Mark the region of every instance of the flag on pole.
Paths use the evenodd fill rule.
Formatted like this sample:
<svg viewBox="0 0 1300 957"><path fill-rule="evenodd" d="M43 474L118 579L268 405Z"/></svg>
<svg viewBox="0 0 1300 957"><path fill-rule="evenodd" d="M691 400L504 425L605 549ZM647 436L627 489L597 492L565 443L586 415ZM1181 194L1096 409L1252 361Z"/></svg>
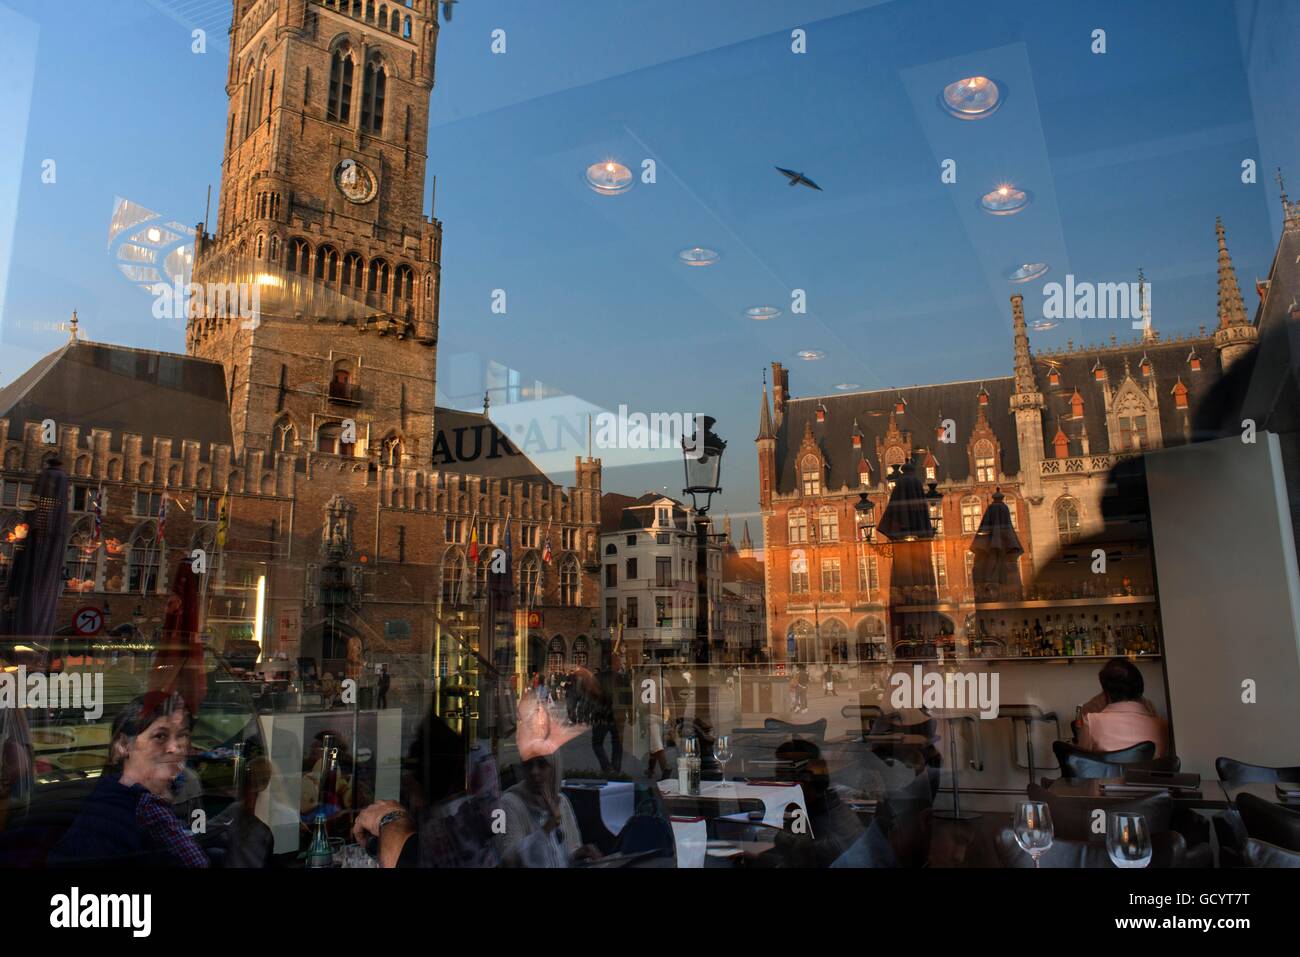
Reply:
<svg viewBox="0 0 1300 957"><path fill-rule="evenodd" d="M169 499L169 495L165 490L162 495L158 517L158 537L160 541L165 543L165 536Z"/></svg>
<svg viewBox="0 0 1300 957"><path fill-rule="evenodd" d="M218 508L218 519L215 539L218 547L223 547L226 540L228 525L228 512L227 493L223 491Z"/></svg>
<svg viewBox="0 0 1300 957"><path fill-rule="evenodd" d="M548 528L544 544L542 559L547 564L551 564L553 557L551 543L550 526L548 522Z"/></svg>
<svg viewBox="0 0 1300 957"><path fill-rule="evenodd" d="M479 557L479 550L478 548L479 540L477 520L476 514L472 520L472 525L471 536L469 546L469 559L470 563L477 565Z"/></svg>

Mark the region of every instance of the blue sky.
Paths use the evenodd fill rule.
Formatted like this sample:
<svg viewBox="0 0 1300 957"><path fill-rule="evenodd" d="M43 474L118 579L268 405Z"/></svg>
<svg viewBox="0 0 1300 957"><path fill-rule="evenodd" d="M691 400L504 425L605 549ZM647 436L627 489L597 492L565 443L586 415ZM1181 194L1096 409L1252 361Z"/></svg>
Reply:
<svg viewBox="0 0 1300 957"><path fill-rule="evenodd" d="M1167 334L1215 324L1215 215L1222 215L1249 310L1256 304L1251 279L1267 272L1279 223L1273 166L1288 166L1300 194L1297 140L1276 130L1287 95L1249 84L1252 42L1278 14L1272 3L852 2L848 0L570 3L464 0L442 32L428 146L444 228L441 369L492 359L571 398L571 407L709 412L729 442L722 506L736 516L756 509L755 435L760 370L774 359L789 364L794 395L826 394L842 381L875 388L1010 374L1009 294L1023 291L1030 321L1042 315L1042 282L1012 287L1001 272L1018 261L1049 261L1049 280L1131 281L1141 265L1153 287L1153 324ZM30 80L30 107L12 101L1 110L9 185L0 190L0 252L8 262L0 324L0 382L7 382L66 336L50 327L77 308L90 338L181 352L180 331L151 318L149 297L120 276L107 253L108 218L119 195L187 224L202 220L206 185L219 185L228 3L173 0L0 0L0 37L9 75ZM986 121L958 122L936 106L942 85L975 73L997 78L1008 92L1004 106ZM658 179L614 198L594 194L581 181L586 165L610 157L638 171L643 158L655 159ZM679 489L680 464L668 455L662 463L606 468L606 490ZM1132 335L1125 321L1078 320L1032 337L1038 347ZM1033 205L1018 216L992 217L977 210L978 197L1004 179L1032 191ZM720 250L721 262L703 270L679 265L676 251L696 244ZM806 171L825 191L788 187L773 165ZM782 318L757 324L742 311L760 303L783 308ZM191 54L191 27L210 28L208 54ZM1258 160L1258 184L1241 183L1242 159ZM794 288L807 291L807 315L789 313ZM506 316L491 313L492 289L508 292ZM957 183L940 183L940 162L957 161ZM807 53L791 52L791 29L807 31ZM1093 29L1106 30L1107 53L1090 52ZM41 162L57 161L57 182L41 183ZM491 53L492 30L506 30L506 53ZM826 352L816 363L795 358L801 348Z"/></svg>

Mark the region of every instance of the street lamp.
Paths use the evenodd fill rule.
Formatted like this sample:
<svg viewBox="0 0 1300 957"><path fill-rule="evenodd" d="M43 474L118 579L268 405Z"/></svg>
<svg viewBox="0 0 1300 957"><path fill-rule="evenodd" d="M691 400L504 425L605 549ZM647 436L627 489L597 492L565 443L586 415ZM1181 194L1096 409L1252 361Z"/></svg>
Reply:
<svg viewBox="0 0 1300 957"><path fill-rule="evenodd" d="M709 636L710 616L708 586L708 512L713 494L721 491L720 479L722 455L727 444L712 430L717 421L711 416L697 417L697 428L690 442L684 435L682 441L685 481L684 495L690 495L695 514L697 607L696 618L695 663L708 666L709 661ZM711 745L701 740L700 755L702 769L712 770L714 763ZM697 716L707 723L710 710L708 698L709 686L702 682L703 700L697 707Z"/></svg>
<svg viewBox="0 0 1300 957"><path fill-rule="evenodd" d="M867 492L859 492L859 500L854 506L858 542L872 542L875 528L874 505Z"/></svg>

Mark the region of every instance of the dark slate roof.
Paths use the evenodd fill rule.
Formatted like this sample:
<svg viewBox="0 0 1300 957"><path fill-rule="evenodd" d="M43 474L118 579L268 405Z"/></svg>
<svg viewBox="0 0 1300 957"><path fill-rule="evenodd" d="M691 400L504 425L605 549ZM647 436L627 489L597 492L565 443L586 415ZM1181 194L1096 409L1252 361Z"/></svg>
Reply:
<svg viewBox="0 0 1300 957"><path fill-rule="evenodd" d="M555 484L484 414L448 408L436 407L435 412L435 436L431 463L432 467L449 473L529 482L549 486Z"/></svg>
<svg viewBox="0 0 1300 957"><path fill-rule="evenodd" d="M123 432L143 435L145 450L149 450L155 437L172 439L177 448L184 438L200 442L205 449L211 444L232 444L224 371L219 363L194 357L91 342L69 343L39 361L0 393L0 416L10 419L9 438L21 439L25 422L52 419L60 426L80 426L84 446L93 427L113 431L113 450L119 449Z"/></svg>
<svg viewBox="0 0 1300 957"><path fill-rule="evenodd" d="M912 447L931 449L939 463L938 480L965 481L970 473L968 444L976 422L981 388L990 396L984 413L1001 446L1001 471L1012 476L1020 470L1014 420L1009 410L1014 378L1007 377L789 400L778 430L776 449L777 487L783 494L796 490L795 460L808 422L830 469L826 487L833 492L843 486L858 487L859 451L852 447L854 419L863 434L862 450L872 471L872 482L880 482L882 470L876 451L876 439L883 440L889 424L889 414L900 396L906 401L906 412L895 417L899 431L911 432ZM950 445L936 442L936 428L944 418L955 421L957 441ZM819 404L826 407L826 421L818 424L815 412Z"/></svg>
<svg viewBox="0 0 1300 957"><path fill-rule="evenodd" d="M1116 390L1125 378L1126 360L1129 374L1143 391L1153 378L1156 388L1163 445L1169 446L1183 444L1198 402L1221 377L1218 356L1211 337L1196 337L1153 343L1136 342L1094 350L1078 349L1034 355L1034 369L1038 386L1044 397L1043 424L1044 456L1054 458L1054 439L1059 425L1070 440L1070 455L1082 455L1081 435L1086 424L1090 454L1104 454L1110 451L1102 387ZM1178 410L1171 390L1179 380L1188 388L1188 410ZM1071 400L1077 387L1085 405L1083 419L1073 419ZM1052 364L1060 370L1060 385L1050 385L1049 375ZM1201 370L1192 372L1188 357L1194 351L1201 360ZM1153 371L1150 380L1141 373L1142 357L1149 359ZM1105 381L1096 380L1093 369L1099 363L1108 375Z"/></svg>
<svg viewBox="0 0 1300 957"><path fill-rule="evenodd" d="M764 570L763 563L753 558L742 557L734 547L728 546L724 553L723 568L723 582L747 581L761 584L764 583Z"/></svg>
<svg viewBox="0 0 1300 957"><path fill-rule="evenodd" d="M679 529L686 529L686 509L682 503L662 493L647 492L637 497L610 492L601 496L601 533L648 528L654 524L655 514L653 507L656 502L667 500L675 507L676 525Z"/></svg>
<svg viewBox="0 0 1300 957"><path fill-rule="evenodd" d="M1293 303L1300 303L1300 231L1294 230L1282 233L1269 276L1269 287L1256 315L1261 347L1255 363L1248 399L1242 412L1276 431L1284 431L1292 426L1294 407L1281 408L1283 395L1295 389L1293 370L1300 366L1300 327L1290 316Z"/></svg>

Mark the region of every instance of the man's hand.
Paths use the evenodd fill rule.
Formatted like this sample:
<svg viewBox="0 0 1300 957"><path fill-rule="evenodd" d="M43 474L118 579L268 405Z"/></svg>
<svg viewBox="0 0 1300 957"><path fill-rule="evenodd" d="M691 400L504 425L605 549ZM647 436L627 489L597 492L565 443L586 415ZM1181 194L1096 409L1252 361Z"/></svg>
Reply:
<svg viewBox="0 0 1300 957"><path fill-rule="evenodd" d="M379 837L379 859L381 867L394 868L406 842L415 832L415 823L399 802L388 800L373 803L358 813L352 834L357 843L364 845L371 836ZM392 821L381 829L379 823L384 816L393 811L402 811L403 816Z"/></svg>

